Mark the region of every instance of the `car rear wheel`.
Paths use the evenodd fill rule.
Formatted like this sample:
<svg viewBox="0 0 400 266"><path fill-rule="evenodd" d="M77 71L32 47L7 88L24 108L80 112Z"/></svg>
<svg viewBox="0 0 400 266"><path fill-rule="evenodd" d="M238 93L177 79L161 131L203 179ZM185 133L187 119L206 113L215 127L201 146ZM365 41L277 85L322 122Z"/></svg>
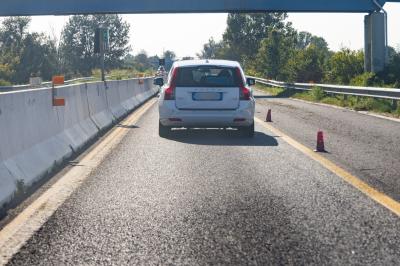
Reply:
<svg viewBox="0 0 400 266"><path fill-rule="evenodd" d="M166 137L170 134L171 130L170 128L162 125L160 121L159 124L159 136L162 137Z"/></svg>
<svg viewBox="0 0 400 266"><path fill-rule="evenodd" d="M254 126L254 122L253 124L247 127L243 127L240 129L242 133L242 134L244 137L253 138L254 136L255 129Z"/></svg>

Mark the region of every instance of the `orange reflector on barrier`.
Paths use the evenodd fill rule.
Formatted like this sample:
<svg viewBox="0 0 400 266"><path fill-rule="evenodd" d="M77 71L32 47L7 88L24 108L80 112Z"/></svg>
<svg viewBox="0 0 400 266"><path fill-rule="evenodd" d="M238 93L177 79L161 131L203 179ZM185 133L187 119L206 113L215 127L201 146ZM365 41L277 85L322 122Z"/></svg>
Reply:
<svg viewBox="0 0 400 266"><path fill-rule="evenodd" d="M63 98L54 98L53 101L53 106L65 106L65 99Z"/></svg>
<svg viewBox="0 0 400 266"><path fill-rule="evenodd" d="M54 76L53 75L52 80L53 85L63 85L65 81L64 76Z"/></svg>

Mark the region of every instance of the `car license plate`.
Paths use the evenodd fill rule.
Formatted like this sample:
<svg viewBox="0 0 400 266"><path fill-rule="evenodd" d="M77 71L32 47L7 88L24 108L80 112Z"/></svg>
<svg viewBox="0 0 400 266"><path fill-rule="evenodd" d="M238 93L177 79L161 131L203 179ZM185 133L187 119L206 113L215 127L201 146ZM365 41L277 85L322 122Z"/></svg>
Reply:
<svg viewBox="0 0 400 266"><path fill-rule="evenodd" d="M192 94L192 97L194 101L221 101L222 99L222 93L216 92L197 92Z"/></svg>

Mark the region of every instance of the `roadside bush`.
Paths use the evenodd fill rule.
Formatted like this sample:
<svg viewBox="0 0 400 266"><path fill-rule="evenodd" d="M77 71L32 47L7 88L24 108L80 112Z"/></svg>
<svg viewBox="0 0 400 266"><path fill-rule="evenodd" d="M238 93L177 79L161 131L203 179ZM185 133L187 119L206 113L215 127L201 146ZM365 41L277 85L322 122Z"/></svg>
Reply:
<svg viewBox="0 0 400 266"><path fill-rule="evenodd" d="M351 79L350 84L350 85L355 86L364 86L362 87L374 86L374 85L376 81L376 76L375 74L370 72L366 72Z"/></svg>
<svg viewBox="0 0 400 266"><path fill-rule="evenodd" d="M311 97L312 95L313 100L317 101L321 101L322 99L326 97L326 94L322 88L318 87L313 87L311 91L310 92Z"/></svg>
<svg viewBox="0 0 400 266"><path fill-rule="evenodd" d="M133 73L133 71L131 70L127 71L127 70L113 70L108 74L108 78L112 80L120 80L130 78Z"/></svg>
<svg viewBox="0 0 400 266"><path fill-rule="evenodd" d="M346 104L342 96L336 96L332 97L327 97L323 98L320 102L326 104L334 105L344 107L346 106Z"/></svg>
<svg viewBox="0 0 400 266"><path fill-rule="evenodd" d="M349 101L350 107L351 107L355 110L360 111L373 111L389 113L393 111L392 110L391 102L387 100L380 99L376 99L364 97L360 97L357 101L357 97L352 97Z"/></svg>
<svg viewBox="0 0 400 266"><path fill-rule="evenodd" d="M254 68L250 67L248 68L246 68L245 71L246 75L251 76L261 77L263 76L262 73L256 71Z"/></svg>
<svg viewBox="0 0 400 266"><path fill-rule="evenodd" d="M379 99L374 99L373 108L374 112L375 111L381 112L388 113L392 112L392 105L391 101L387 100Z"/></svg>
<svg viewBox="0 0 400 266"><path fill-rule="evenodd" d="M400 116L400 104L398 100L397 105L397 109L393 112L398 116Z"/></svg>
<svg viewBox="0 0 400 266"><path fill-rule="evenodd" d="M351 101L350 100L350 105L354 110L361 111L368 111L373 109L373 99L369 98L361 98L353 97Z"/></svg>
<svg viewBox="0 0 400 266"><path fill-rule="evenodd" d="M12 84L8 81L1 79L0 80L0 86L11 86Z"/></svg>
<svg viewBox="0 0 400 266"><path fill-rule="evenodd" d="M99 78L100 80L101 76L101 70L99 69L93 69L92 72L92 77Z"/></svg>
<svg viewBox="0 0 400 266"><path fill-rule="evenodd" d="M269 93L270 95L275 96L281 96L285 93L285 89L281 88L267 86L259 83L257 83L254 87L258 89L263 90Z"/></svg>

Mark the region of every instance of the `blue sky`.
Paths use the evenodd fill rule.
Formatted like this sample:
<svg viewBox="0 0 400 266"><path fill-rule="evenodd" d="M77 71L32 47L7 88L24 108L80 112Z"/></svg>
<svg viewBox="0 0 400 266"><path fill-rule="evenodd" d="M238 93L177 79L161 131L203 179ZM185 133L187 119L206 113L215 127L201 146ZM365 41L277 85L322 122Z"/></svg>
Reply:
<svg viewBox="0 0 400 266"><path fill-rule="evenodd" d="M134 54L144 49L149 55L157 54L161 55L164 50L169 49L175 51L179 57L188 56L193 56L201 50L203 44L211 37L219 41L226 27L226 20L227 14L158 14L156 15L124 15L124 17L131 25L131 44ZM297 13L295 14L289 14L289 21L292 21L294 27L300 31L308 31L316 35L324 37L327 41L331 49L338 50L342 47L348 47L354 49L359 49L363 48L364 29L363 22L364 14L327 14ZM34 17L32 22L31 29L33 31L45 32L55 37L59 38L63 26L69 17L57 16L44 16L42 17ZM389 16L388 24L389 30L389 45L400 48L400 3L392 3L385 6Z"/></svg>

